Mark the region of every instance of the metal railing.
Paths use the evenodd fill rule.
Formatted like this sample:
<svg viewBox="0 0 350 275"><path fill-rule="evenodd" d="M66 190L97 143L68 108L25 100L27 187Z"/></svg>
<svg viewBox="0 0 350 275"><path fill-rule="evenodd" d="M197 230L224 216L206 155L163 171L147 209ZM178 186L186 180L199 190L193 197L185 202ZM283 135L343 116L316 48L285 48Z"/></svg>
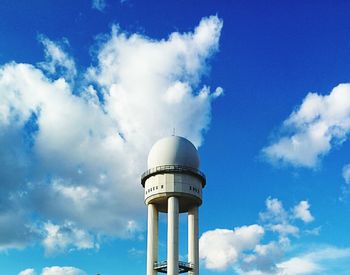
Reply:
<svg viewBox="0 0 350 275"><path fill-rule="evenodd" d="M181 173L190 174L197 177L201 180L203 188L205 186L206 182L206 178L204 174L204 173L199 170L194 168L181 165L164 165L162 166L157 166L148 170L142 174L141 179L141 183L144 188L145 184L145 181L150 177L156 174L161 173Z"/></svg>
<svg viewBox="0 0 350 275"><path fill-rule="evenodd" d="M181 261L178 262L179 266L179 273L185 273L194 269L194 265L190 263ZM160 262L155 262L154 265L154 269L158 271L159 272L163 273L167 273L167 261L162 261Z"/></svg>

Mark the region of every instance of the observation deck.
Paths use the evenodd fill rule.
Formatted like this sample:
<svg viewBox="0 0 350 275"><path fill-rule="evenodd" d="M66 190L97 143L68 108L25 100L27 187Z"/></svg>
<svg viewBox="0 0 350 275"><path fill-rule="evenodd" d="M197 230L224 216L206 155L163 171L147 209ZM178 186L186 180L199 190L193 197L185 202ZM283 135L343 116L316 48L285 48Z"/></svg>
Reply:
<svg viewBox="0 0 350 275"><path fill-rule="evenodd" d="M141 183L143 187L145 187L145 183L148 178L157 174L168 174L172 173L187 174L192 175L200 179L203 188L206 184L206 178L204 174L198 169L193 168L191 167L180 165L161 165L163 166L158 166L147 170L147 171L142 174L141 179Z"/></svg>

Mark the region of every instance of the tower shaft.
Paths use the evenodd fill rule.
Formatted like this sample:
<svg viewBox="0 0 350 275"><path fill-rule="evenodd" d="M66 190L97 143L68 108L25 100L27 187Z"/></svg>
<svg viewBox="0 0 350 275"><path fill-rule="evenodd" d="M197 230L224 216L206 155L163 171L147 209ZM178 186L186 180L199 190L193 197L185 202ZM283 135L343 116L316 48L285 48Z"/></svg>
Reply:
<svg viewBox="0 0 350 275"><path fill-rule="evenodd" d="M148 218L147 239L147 275L157 275L157 271L155 270L154 269L154 263L157 262L158 258L158 211L155 205L153 204L148 204Z"/></svg>
<svg viewBox="0 0 350 275"><path fill-rule="evenodd" d="M196 206L188 210L188 259L189 263L193 264L193 269L187 274L192 275L199 275L199 251L198 230L198 207Z"/></svg>
<svg viewBox="0 0 350 275"><path fill-rule="evenodd" d="M167 249L167 275L179 275L178 252L178 240L179 218L179 202L177 197L168 197L168 214Z"/></svg>

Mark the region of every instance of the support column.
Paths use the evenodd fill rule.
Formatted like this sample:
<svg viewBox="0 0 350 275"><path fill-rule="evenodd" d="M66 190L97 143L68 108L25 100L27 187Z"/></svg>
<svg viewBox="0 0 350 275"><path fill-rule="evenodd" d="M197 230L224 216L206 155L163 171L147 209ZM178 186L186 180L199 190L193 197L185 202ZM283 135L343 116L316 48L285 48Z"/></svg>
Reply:
<svg viewBox="0 0 350 275"><path fill-rule="evenodd" d="M190 275L199 275L199 249L198 228L198 207L196 206L188 210L188 259L189 263L193 264L194 266L193 270L188 273Z"/></svg>
<svg viewBox="0 0 350 275"><path fill-rule="evenodd" d="M179 216L179 205L178 198L174 197L168 197L168 222L167 245L167 275L179 275L178 256L178 238Z"/></svg>
<svg viewBox="0 0 350 275"><path fill-rule="evenodd" d="M147 240L147 275L157 275L157 273L154 269L154 264L158 259L158 211L155 205L153 204L148 204L148 219Z"/></svg>

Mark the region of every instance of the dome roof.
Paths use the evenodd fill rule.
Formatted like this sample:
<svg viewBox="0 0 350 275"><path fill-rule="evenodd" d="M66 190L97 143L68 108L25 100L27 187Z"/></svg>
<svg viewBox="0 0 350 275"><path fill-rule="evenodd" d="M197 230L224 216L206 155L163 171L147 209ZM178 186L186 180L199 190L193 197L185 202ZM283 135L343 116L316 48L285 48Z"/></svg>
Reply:
<svg viewBox="0 0 350 275"><path fill-rule="evenodd" d="M171 137L166 137L159 140L152 147L148 156L148 170L157 166L168 165L180 165L192 168L199 169L199 156L197 151L194 145L188 140L182 137L176 136L169 136Z"/></svg>

